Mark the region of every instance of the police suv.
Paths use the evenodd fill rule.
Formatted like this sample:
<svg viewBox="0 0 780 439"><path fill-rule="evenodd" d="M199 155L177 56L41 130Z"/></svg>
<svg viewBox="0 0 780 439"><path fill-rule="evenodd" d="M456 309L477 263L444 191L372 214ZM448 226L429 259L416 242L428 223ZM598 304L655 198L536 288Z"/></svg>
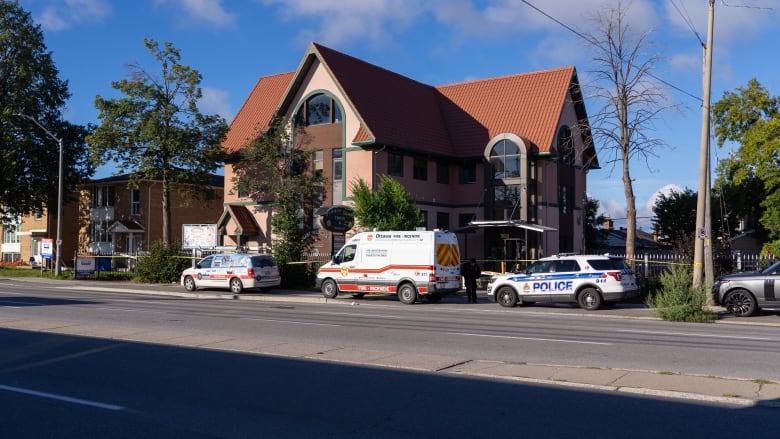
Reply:
<svg viewBox="0 0 780 439"><path fill-rule="evenodd" d="M595 310L605 305L640 296L634 273L626 264L623 259L606 255L584 255L562 254L540 259L534 262L521 272L503 274L492 278L487 287L487 296L505 307L513 307L518 304L530 305L536 302L576 302L582 309Z"/></svg>

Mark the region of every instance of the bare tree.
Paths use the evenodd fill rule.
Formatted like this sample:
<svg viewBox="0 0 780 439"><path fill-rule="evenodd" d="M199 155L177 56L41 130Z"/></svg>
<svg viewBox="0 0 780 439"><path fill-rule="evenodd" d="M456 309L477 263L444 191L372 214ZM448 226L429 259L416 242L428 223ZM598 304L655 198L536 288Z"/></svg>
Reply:
<svg viewBox="0 0 780 439"><path fill-rule="evenodd" d="M653 128L653 123L660 113L667 108L665 90L651 73L659 55L648 52L650 31L638 32L631 28L627 15L627 6L619 0L613 6L596 12L592 18L594 25L585 36L589 47L593 53L593 83L587 85L593 94L591 101L600 106L598 112L590 118L594 144L599 145L609 153L606 162L614 168L619 162L622 168L622 178L627 209L626 213L627 223L626 248L627 258L633 258L635 251L636 221L635 195L630 171L632 159L640 159L649 167L649 156L657 157L655 150L666 145L662 140L649 135Z"/></svg>

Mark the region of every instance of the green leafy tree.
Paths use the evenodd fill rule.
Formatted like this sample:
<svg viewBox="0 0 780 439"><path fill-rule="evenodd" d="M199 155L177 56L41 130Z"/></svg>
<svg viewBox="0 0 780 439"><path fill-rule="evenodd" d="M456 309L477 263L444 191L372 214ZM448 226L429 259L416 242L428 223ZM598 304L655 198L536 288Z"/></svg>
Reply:
<svg viewBox="0 0 780 439"><path fill-rule="evenodd" d="M131 184L140 179L160 179L162 183L163 244L168 246L171 241L171 191L178 191L186 201L207 196L213 172L223 166L225 156L221 144L227 131L225 119L217 115L203 115L196 106L202 95L200 84L202 78L198 71L180 63L181 53L168 42L162 47L153 39L145 39L144 44L160 65L160 76L149 72L136 62L129 66L129 78L112 83L112 87L126 96L120 98L104 99L98 95L94 101L102 124L86 139L90 146L93 164L114 161L120 171L131 175Z"/></svg>
<svg viewBox="0 0 780 439"><path fill-rule="evenodd" d="M244 147L234 165L233 187L235 191L247 193L255 202L271 204L273 211L271 219L272 250L281 267L283 281L287 284L296 280L304 281L311 273L305 273L306 266L287 266L289 262L302 260L304 253L309 250L314 240L312 233L313 227L313 211L323 203L325 179L319 172L312 171L311 160L310 137L302 127L289 127L281 117L271 122L264 134Z"/></svg>
<svg viewBox="0 0 780 439"><path fill-rule="evenodd" d="M56 139L62 139L63 149L64 187L70 188L90 177L95 172L88 160L87 149L84 139L90 128L68 123L62 119L62 112L70 95L67 82L58 77L59 73L47 48L39 25L34 24L29 13L19 6L18 2L0 1L0 146L0 222L37 211L56 212L58 186L56 179L59 173L59 143Z"/></svg>
<svg viewBox="0 0 780 439"><path fill-rule="evenodd" d="M352 192L355 205L355 217L362 227L369 229L386 230L412 230L424 223L422 213L411 200L411 196L401 184L390 176L381 175L376 193L372 191L364 180L359 179L352 184Z"/></svg>
<svg viewBox="0 0 780 439"><path fill-rule="evenodd" d="M596 249L601 246L602 236L602 231L600 227L607 219L604 215L598 213L599 207L599 201L593 198L587 197L585 203L584 209L585 215L584 227L585 243L586 249Z"/></svg>
<svg viewBox="0 0 780 439"><path fill-rule="evenodd" d="M780 254L780 212L777 208L780 203L780 99L772 96L757 80L751 79L745 87L737 88L737 92L726 92L721 100L713 104L713 123L715 127L715 136L720 147L730 141L739 145L737 150L729 159L727 166L719 166L720 174L717 184L725 186L731 185L743 190L754 185L759 180L763 187L763 198L760 202L761 211L759 221L768 234L768 240L764 245L764 251L773 254ZM731 190L738 193L743 191Z"/></svg>
<svg viewBox="0 0 780 439"><path fill-rule="evenodd" d="M673 190L668 194L660 194L652 208L654 216L652 223L661 243L670 247L692 258L694 246L693 234L696 222L697 192L685 187L682 191Z"/></svg>
<svg viewBox="0 0 780 439"><path fill-rule="evenodd" d="M741 164L731 159L724 159L719 162L716 171L717 177L713 186L713 224L720 224L722 235L731 236L745 231L741 225L752 231L754 237L760 242L765 242L768 238L767 232L759 221L765 210L762 203L766 196L763 182L754 173L740 178L740 183L736 182L736 174L741 171Z"/></svg>

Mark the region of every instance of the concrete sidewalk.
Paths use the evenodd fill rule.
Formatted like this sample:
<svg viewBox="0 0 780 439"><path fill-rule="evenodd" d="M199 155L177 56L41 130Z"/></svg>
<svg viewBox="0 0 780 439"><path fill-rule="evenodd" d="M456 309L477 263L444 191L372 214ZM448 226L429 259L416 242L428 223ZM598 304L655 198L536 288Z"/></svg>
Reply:
<svg viewBox="0 0 780 439"><path fill-rule="evenodd" d="M634 370L542 364L510 363L455 357L316 345L301 343L282 343L254 338L229 338L186 331L153 331L140 327L104 327L56 322L0 318L0 326L15 329L156 343L250 353L381 367L389 367L427 372L570 386L601 391L628 393L715 402L741 406L758 405L780 407L780 383L732 377L721 377L685 374L663 371ZM354 299L325 299L319 292L286 290L281 289L266 293L234 295L228 292L214 290L187 292L179 285L147 285L122 282L78 281L58 281L34 279L33 282L57 283L58 289L102 291L198 298L289 302L334 303L351 304ZM652 310L640 307L606 309L610 313L586 312L590 316L602 315L623 318L642 318L653 319ZM463 296L463 306L484 308L488 306L499 307L482 297L479 304L466 304ZM741 324L747 319L726 319L718 322ZM774 325L778 316L772 315L767 321ZM451 301L459 301L461 297L453 297Z"/></svg>

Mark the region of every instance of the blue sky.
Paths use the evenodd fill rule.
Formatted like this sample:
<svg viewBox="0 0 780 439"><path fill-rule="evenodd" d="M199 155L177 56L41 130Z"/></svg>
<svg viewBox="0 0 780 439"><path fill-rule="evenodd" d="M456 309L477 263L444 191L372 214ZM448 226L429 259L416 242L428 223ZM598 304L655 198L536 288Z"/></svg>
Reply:
<svg viewBox="0 0 780 439"><path fill-rule="evenodd" d="M433 86L570 65L576 66L587 101L590 72L595 68L581 38L560 23L581 32L592 26L592 12L614 4L614 0L134 0L20 0L22 6L43 29L46 44L72 94L65 116L71 123L98 123L94 96L117 97L110 83L127 77L126 64L137 62L154 72L157 67L143 44L144 37L172 43L182 53L182 63L198 70L203 75L201 111L231 121L260 76L296 70L310 41L316 42ZM703 43L706 39L708 0L624 0L632 29L649 32L650 50L661 58L652 74L666 82L667 103L679 108L661 113L650 135L668 144L647 162L631 162L640 226L649 229L650 209L657 193L672 187L698 189L698 168L700 147ZM776 44L780 41L780 0L716 0L713 49L712 102L755 78L774 95L780 95L780 78ZM606 163L609 154L596 145L603 168L588 173L588 192L619 225L625 225L625 202L620 168ZM728 151L713 147L712 162L728 156ZM113 170L104 166L96 177L109 176ZM591 115L597 108L587 105Z"/></svg>

